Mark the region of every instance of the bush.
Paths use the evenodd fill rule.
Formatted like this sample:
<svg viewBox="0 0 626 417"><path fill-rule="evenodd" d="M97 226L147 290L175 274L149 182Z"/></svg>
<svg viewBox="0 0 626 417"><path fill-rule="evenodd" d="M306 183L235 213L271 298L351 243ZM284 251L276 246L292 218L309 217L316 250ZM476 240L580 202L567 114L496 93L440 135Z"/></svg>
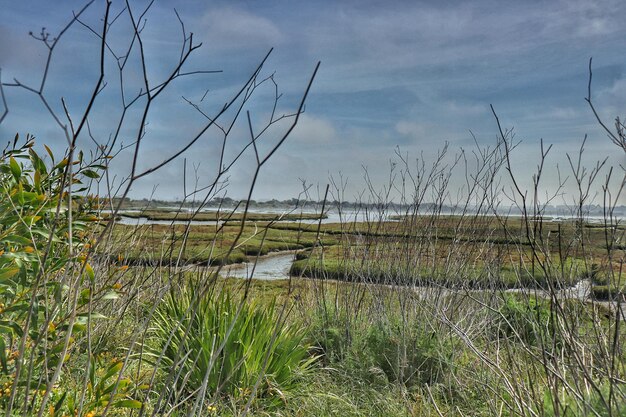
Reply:
<svg viewBox="0 0 626 417"><path fill-rule="evenodd" d="M310 336L315 342L317 351L323 359L323 363L332 367L344 367L360 375L370 383L377 384L382 381L386 383L397 383L408 388L439 382L449 368L452 361L452 344L434 332L427 332L418 324L402 324L398 318L394 318L388 322L377 320L371 323L350 323L331 310L331 320L325 324L322 320L314 321L309 330Z"/></svg>
<svg viewBox="0 0 626 417"><path fill-rule="evenodd" d="M452 350L449 343L441 339L439 335L434 332L427 332L417 326L405 326L403 335L403 327L398 323L375 323L369 330L366 336L363 350L364 358L372 367L381 369L389 381L399 383L409 388L424 384L430 385L440 381L450 366L452 358Z"/></svg>
<svg viewBox="0 0 626 417"><path fill-rule="evenodd" d="M308 357L308 347L303 341L303 332L299 326L279 323L273 300L268 306L250 302L238 302L225 290L216 295L207 295L200 299L189 289L184 289L179 292L172 292L164 301L158 311L152 332L152 347L148 349L155 358L164 353L159 365L166 372L178 372L182 376L171 385L173 390L182 391L188 394L202 387L206 377L206 396L226 397L232 400L245 399L250 395L258 378L262 378L256 396L268 399L277 399L296 386L299 376L307 371L313 359Z"/></svg>
<svg viewBox="0 0 626 417"><path fill-rule="evenodd" d="M553 324L551 318L550 302L536 298L530 298L526 300L521 299L512 294L506 294L504 298L504 302L498 312L498 316L496 320L496 331L500 337L509 338L516 337L517 340L530 345L538 346L540 341L545 341L549 338L556 337Z"/></svg>
<svg viewBox="0 0 626 417"><path fill-rule="evenodd" d="M57 162L52 152L46 147L50 163L46 163L34 149L35 141L30 135L20 147L17 135L12 146L4 150L0 158L0 382L3 388L0 394L0 408L10 408L20 403L20 415L29 415L39 409L52 410L51 415L59 415L63 410L75 415L77 396L84 399L82 411L89 412L112 401L112 407L136 408L142 405L129 395L130 380L122 384L111 383L122 370L121 362L105 369L90 356L87 371L82 360L78 367L70 358L86 358L87 350L83 343L76 343L75 339L82 340L92 322L105 317L93 310L90 299L98 283L89 259L94 241L98 199L86 196L90 181L97 179L104 168L98 160L88 164L79 152L71 162L68 156ZM68 387L58 382L83 381L87 375L92 384L86 393L76 386ZM96 382L95 373L100 369L107 375ZM67 193L71 184L72 194Z"/></svg>

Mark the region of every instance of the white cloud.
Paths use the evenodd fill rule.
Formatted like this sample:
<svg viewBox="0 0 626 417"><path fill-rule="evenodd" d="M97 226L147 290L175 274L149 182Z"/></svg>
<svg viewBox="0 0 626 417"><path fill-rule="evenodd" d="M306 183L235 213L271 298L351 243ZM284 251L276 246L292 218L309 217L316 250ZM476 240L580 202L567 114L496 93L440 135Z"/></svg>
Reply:
<svg viewBox="0 0 626 417"><path fill-rule="evenodd" d="M485 104L478 104L464 103L456 101L447 101L442 104L447 115L470 116L477 116L486 114L488 110L488 106Z"/></svg>
<svg viewBox="0 0 626 417"><path fill-rule="evenodd" d="M306 114L302 114L297 125L292 134L289 140L300 143L313 144L324 144L336 142L338 138L336 129L329 120L320 117Z"/></svg>
<svg viewBox="0 0 626 417"><path fill-rule="evenodd" d="M278 45L284 40L284 36L276 25L268 19L243 10L231 8L215 8L211 7L202 18L200 23L201 29L200 34L208 48L215 49L250 48L251 47L268 46L269 47Z"/></svg>
<svg viewBox="0 0 626 417"><path fill-rule="evenodd" d="M395 129L399 134L411 137L415 139L421 138L425 136L427 132L425 126L419 123L408 121L400 121L395 124Z"/></svg>

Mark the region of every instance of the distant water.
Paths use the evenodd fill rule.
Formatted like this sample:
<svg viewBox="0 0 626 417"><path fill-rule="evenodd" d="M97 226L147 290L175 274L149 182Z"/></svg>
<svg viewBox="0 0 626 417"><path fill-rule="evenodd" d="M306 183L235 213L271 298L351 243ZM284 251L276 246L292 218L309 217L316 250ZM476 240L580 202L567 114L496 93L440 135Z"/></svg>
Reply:
<svg viewBox="0 0 626 417"><path fill-rule="evenodd" d="M152 220L145 217L139 217L137 218L120 215L120 218L115 221L119 224L136 226L143 225L147 225L151 224L166 225L179 224L186 225L190 223L193 225L217 225L222 223L221 221L219 222L211 220L194 220L190 221L186 220Z"/></svg>
<svg viewBox="0 0 626 417"><path fill-rule="evenodd" d="M323 224L334 223L346 223L372 221L396 221L399 219L393 216L403 216L406 212L396 212L392 210L382 213L372 210L342 210L341 212L335 209L326 210L327 217L321 220L322 225ZM125 216L122 214L116 223L127 225L135 225L158 224L162 225L181 224L189 224L189 221L183 220L171 221L173 220L150 220L145 217L133 218ZM291 214L316 214L320 212L312 209L299 211L287 210L281 211L277 209L249 209L251 213ZM545 214L542 218L555 222L561 222L573 220L577 218L575 215L559 213L557 214ZM602 224L605 220L603 216L593 215L583 217L586 222L594 224ZM217 225L222 223L210 220L192 220L191 225ZM320 220L310 219L304 220L281 220L277 222L301 222L304 224L318 224ZM613 218L613 222L625 222L624 218L618 215ZM440 213L442 217L454 215L456 213ZM422 216L428 216L433 213L424 212L417 215ZM521 214L509 214L510 217L521 217ZM141 212L138 210L127 210L130 212ZM202 211L216 211L208 209ZM466 213L468 217L473 213ZM494 214L485 214L491 216Z"/></svg>

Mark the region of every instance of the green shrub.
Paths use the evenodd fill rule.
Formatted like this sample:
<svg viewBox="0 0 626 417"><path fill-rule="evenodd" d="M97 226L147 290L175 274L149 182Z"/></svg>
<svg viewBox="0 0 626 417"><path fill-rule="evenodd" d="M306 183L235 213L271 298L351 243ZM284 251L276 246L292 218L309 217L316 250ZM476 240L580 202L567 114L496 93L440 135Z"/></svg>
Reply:
<svg viewBox="0 0 626 417"><path fill-rule="evenodd" d="M442 377L449 369L452 362L452 344L434 332L427 332L417 323L403 325L397 317L385 322L378 320L369 323L351 322L330 310L328 323L320 319L313 322L309 329L309 335L316 347L316 351L323 359L323 363L328 366L344 368L377 386L382 380L386 383L396 383L409 388L424 384L432 384L440 381Z"/></svg>
<svg viewBox="0 0 626 417"><path fill-rule="evenodd" d="M374 323L367 332L363 349L363 360L372 367L380 369L384 372L390 382L399 383L409 388L424 384L432 384L440 381L448 370L452 360L452 352L451 345L434 332L426 332L418 326L405 326L403 331L400 323Z"/></svg>
<svg viewBox="0 0 626 417"><path fill-rule="evenodd" d="M521 299L513 294L506 294L504 298L504 303L499 309L497 318L495 322L496 332L500 337L509 338L515 338L519 341L536 346L542 341L547 341L554 337L558 337L555 333L551 315L550 306L548 301L536 298Z"/></svg>
<svg viewBox="0 0 626 417"><path fill-rule="evenodd" d="M159 365L167 372L180 372L181 377L171 388L190 393L201 387L207 376L206 395L226 397L232 399L247 398L259 377L262 379L256 396L268 399L277 399L296 386L299 376L306 372L313 361L308 355L308 347L303 341L303 331L297 326L280 323L273 300L268 306L245 301L241 304L233 299L225 290L218 295L208 295L199 300L192 290L184 289L178 292L173 292L164 300L155 318L150 351L154 358L164 352L164 356ZM175 365L184 357L180 366Z"/></svg>
<svg viewBox="0 0 626 417"><path fill-rule="evenodd" d="M98 160L90 163L84 160L81 151L70 161L69 155L58 162L47 146L48 162L44 161L34 149L35 141L30 135L20 147L17 135L12 146L4 150L0 158L0 384L3 388L0 394L0 408L8 408L13 395L12 409L22 415L29 415L43 409L56 416L63 411L74 412L72 401L77 395L85 400L82 409L84 413L111 401L113 407L136 408L142 404L130 397L122 384L112 386L110 381L100 380L97 387L95 381L83 398L81 387L69 387L59 382L71 381L83 381L87 373L94 374L101 366L86 356L87 350L82 343L75 343L75 339L83 338L88 327L103 316L95 312L89 304L90 296L99 284L89 259L94 241L98 198L86 196L91 181L98 179L104 167ZM104 379L116 379L121 366L116 364L113 373ZM85 371L85 362L88 358L91 366ZM80 366L76 366L75 358L81 358ZM64 371L56 374L57 368Z"/></svg>
<svg viewBox="0 0 626 417"><path fill-rule="evenodd" d="M310 336L309 336L314 342L313 352L319 355L322 359L325 365L338 362L344 359L349 347L348 339L346 335L346 329L336 326L315 326L309 330Z"/></svg>

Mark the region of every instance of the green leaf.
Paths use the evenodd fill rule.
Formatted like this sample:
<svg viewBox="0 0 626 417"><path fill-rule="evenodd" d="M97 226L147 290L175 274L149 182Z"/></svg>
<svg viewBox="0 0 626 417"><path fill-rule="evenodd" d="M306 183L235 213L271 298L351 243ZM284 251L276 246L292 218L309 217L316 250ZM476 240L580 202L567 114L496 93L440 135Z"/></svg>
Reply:
<svg viewBox="0 0 626 417"><path fill-rule="evenodd" d="M60 399L58 400L54 406L54 415L55 417L59 415L61 415L62 409L62 405L67 396L67 392L64 392Z"/></svg>
<svg viewBox="0 0 626 417"><path fill-rule="evenodd" d="M119 299L120 298L118 293L112 290L110 291L109 291L103 295L102 299L105 300Z"/></svg>
<svg viewBox="0 0 626 417"><path fill-rule="evenodd" d="M79 333L85 331L87 327L85 324L79 323L75 323L72 327L72 332L75 333Z"/></svg>
<svg viewBox="0 0 626 417"><path fill-rule="evenodd" d="M96 172L92 170L84 170L82 173L87 177L96 179L100 178L100 175Z"/></svg>
<svg viewBox="0 0 626 417"><path fill-rule="evenodd" d="M91 356L89 366L89 377L90 383L89 390L91 395L91 391L96 385L96 374L95 376L96 368L96 362L95 357Z"/></svg>
<svg viewBox="0 0 626 417"><path fill-rule="evenodd" d="M87 304L89 301L90 293L90 289L88 288L84 288L86 289L81 290L79 298L79 304L82 305Z"/></svg>
<svg viewBox="0 0 626 417"><path fill-rule="evenodd" d="M86 319L87 317L91 316L91 319L106 319L108 318L100 313L94 312L90 312L92 313L81 313L77 315L77 317Z"/></svg>
<svg viewBox="0 0 626 417"><path fill-rule="evenodd" d="M60 342L48 350L48 353L51 354L57 354L63 351L64 347L64 342Z"/></svg>
<svg viewBox="0 0 626 417"><path fill-rule="evenodd" d="M0 240L1 242L12 243L23 245L29 245L31 244L31 240L19 235L9 235Z"/></svg>
<svg viewBox="0 0 626 417"><path fill-rule="evenodd" d="M110 366L107 371L106 374L102 377L101 381L103 382L107 380L112 376L117 373L122 369L123 363L122 361L118 361Z"/></svg>
<svg viewBox="0 0 626 417"><path fill-rule="evenodd" d="M18 303L10 306L5 309L4 312L8 313L9 312L17 311L26 312L30 309L31 305L29 302L20 302ZM34 305L36 306L33 306L33 311L37 311L38 309L38 305Z"/></svg>
<svg viewBox="0 0 626 417"><path fill-rule="evenodd" d="M85 266L85 271L90 280L93 281L95 278L95 274L93 269L89 263L86 263Z"/></svg>
<svg viewBox="0 0 626 417"><path fill-rule="evenodd" d="M21 204L22 203L30 203L38 200L39 194L33 192L29 192L23 191L17 194L17 197Z"/></svg>
<svg viewBox="0 0 626 417"><path fill-rule="evenodd" d="M0 335L0 361L4 374L7 374L8 372L7 366L6 349L4 338Z"/></svg>
<svg viewBox="0 0 626 417"><path fill-rule="evenodd" d="M53 153L48 146L44 144L44 146L51 159L52 163L54 163L54 155Z"/></svg>
<svg viewBox="0 0 626 417"><path fill-rule="evenodd" d="M122 408L126 408L139 409L142 407L142 403L140 401L127 399L128 400L123 400L113 403L114 408L115 407Z"/></svg>
<svg viewBox="0 0 626 417"><path fill-rule="evenodd" d="M59 162L55 167L57 169L61 169L68 165L69 160L66 158L65 158Z"/></svg>
<svg viewBox="0 0 626 417"><path fill-rule="evenodd" d="M10 168L13 175L16 179L19 179L21 175L21 169L19 165L15 159L11 156L10 159Z"/></svg>
<svg viewBox="0 0 626 417"><path fill-rule="evenodd" d="M11 335L13 334L13 330L11 327L3 325L0 325L0 333L4 333L6 334Z"/></svg>
<svg viewBox="0 0 626 417"><path fill-rule="evenodd" d="M31 226L35 223L41 219L41 216L32 215L28 215L23 217L23 221L29 226Z"/></svg>
<svg viewBox="0 0 626 417"><path fill-rule="evenodd" d="M9 279L16 275L20 270L21 269L13 267L11 268L0 268L0 281L4 281Z"/></svg>
<svg viewBox="0 0 626 417"><path fill-rule="evenodd" d="M9 320L1 320L0 323L0 333L12 334L16 334L21 337L23 334L23 330L16 322Z"/></svg>
<svg viewBox="0 0 626 417"><path fill-rule="evenodd" d="M46 174L47 172L45 165L43 161L35 151L31 148L29 151L30 155L31 155L32 165L35 170L35 176L37 176L37 174L41 175L41 173ZM37 182L37 180L34 181Z"/></svg>
<svg viewBox="0 0 626 417"><path fill-rule="evenodd" d="M41 190L41 175L39 170L36 170L34 174L34 184L35 188L39 191Z"/></svg>

